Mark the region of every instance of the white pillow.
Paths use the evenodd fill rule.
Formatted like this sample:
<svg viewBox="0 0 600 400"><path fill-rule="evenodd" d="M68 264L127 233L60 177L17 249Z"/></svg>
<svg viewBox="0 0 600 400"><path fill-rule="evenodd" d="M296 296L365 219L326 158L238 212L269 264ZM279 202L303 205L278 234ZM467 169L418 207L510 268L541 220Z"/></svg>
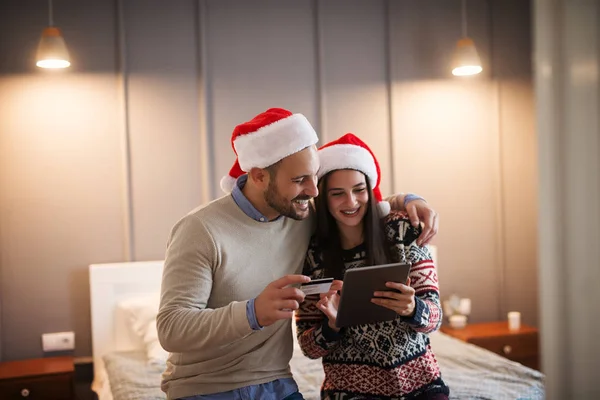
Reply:
<svg viewBox="0 0 600 400"><path fill-rule="evenodd" d="M158 367L162 369L164 367L169 354L167 351L162 348L158 339L156 323L156 317L148 323L143 339L146 349L147 362L149 365Z"/></svg>
<svg viewBox="0 0 600 400"><path fill-rule="evenodd" d="M125 318L128 327L131 334L143 343L146 353L148 365L163 366L165 365L168 354L159 344L156 323L156 317L158 312L160 301L160 294L155 293L139 295L119 302L117 306Z"/></svg>

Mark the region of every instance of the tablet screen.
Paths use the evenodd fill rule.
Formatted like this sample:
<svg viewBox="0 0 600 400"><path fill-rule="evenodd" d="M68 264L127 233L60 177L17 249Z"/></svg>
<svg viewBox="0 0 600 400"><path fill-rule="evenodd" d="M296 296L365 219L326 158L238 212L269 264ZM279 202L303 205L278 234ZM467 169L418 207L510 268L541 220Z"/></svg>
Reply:
<svg viewBox="0 0 600 400"><path fill-rule="evenodd" d="M350 269L345 272L343 282L344 280L336 322L337 327L343 327L389 320L393 320L398 315L392 310L372 303L371 300L375 291L390 291L394 290L385 286L386 282L396 282L405 284L408 278L411 266L410 264L400 263L389 264Z"/></svg>

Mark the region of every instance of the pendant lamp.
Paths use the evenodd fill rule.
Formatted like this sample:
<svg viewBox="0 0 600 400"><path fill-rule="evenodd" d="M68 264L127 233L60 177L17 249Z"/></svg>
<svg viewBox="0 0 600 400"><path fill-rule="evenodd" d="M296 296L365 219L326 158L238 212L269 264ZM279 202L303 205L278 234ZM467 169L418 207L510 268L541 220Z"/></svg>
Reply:
<svg viewBox="0 0 600 400"><path fill-rule="evenodd" d="M55 27L53 21L53 17L52 0L48 0L49 12L49 25L43 30L41 38L38 45L37 54L37 60L36 65L41 68L56 69L70 67L70 57L66 45L59 28Z"/></svg>
<svg viewBox="0 0 600 400"><path fill-rule="evenodd" d="M462 0L462 38L457 43L453 58L453 67L452 74L456 76L464 76L479 74L482 70L481 62L473 40L468 37L467 32L466 0Z"/></svg>

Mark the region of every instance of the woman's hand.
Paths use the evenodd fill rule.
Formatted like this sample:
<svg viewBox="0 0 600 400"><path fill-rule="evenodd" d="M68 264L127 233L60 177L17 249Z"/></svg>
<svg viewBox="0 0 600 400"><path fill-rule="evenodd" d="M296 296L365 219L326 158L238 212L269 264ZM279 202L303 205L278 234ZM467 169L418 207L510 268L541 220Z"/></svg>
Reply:
<svg viewBox="0 0 600 400"><path fill-rule="evenodd" d="M336 321L339 302L340 297L339 292L342 288L344 282L339 280L334 280L331 286L329 292L320 294L320 299L315 306L324 313L327 317L329 321L328 324L330 328L337 332L339 332L340 329L335 326Z"/></svg>
<svg viewBox="0 0 600 400"><path fill-rule="evenodd" d="M374 292L374 297L370 300L375 304L385 307L394 311L398 314L405 317L411 317L414 315L415 307L415 290L410 285L410 277L407 281L406 285L394 282L387 282L385 286L400 291L400 293L393 291L380 291Z"/></svg>

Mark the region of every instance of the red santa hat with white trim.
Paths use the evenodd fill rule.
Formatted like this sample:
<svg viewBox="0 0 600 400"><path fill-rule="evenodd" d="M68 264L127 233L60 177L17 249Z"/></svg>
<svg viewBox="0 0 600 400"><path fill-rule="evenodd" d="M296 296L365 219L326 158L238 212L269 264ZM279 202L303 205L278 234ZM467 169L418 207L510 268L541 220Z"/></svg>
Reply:
<svg viewBox="0 0 600 400"><path fill-rule="evenodd" d="M304 115L296 113L280 108L271 108L250 120L235 127L233 131L231 140L233 149L237 156L236 160L228 175L224 176L220 182L221 189L227 193L232 190L238 177L248 172L253 168L265 168L276 163L282 159L317 143L318 139L316 132Z"/></svg>
<svg viewBox="0 0 600 400"><path fill-rule="evenodd" d="M387 216L390 211L390 205L387 201L383 201L379 186L381 179L380 167L376 158L369 147L361 140L352 133L348 133L338 139L328 143L319 148L318 153L320 161L320 168L318 171L318 178L320 179L328 173L332 171L343 169L350 169L359 171L366 175L373 192L381 218Z"/></svg>

